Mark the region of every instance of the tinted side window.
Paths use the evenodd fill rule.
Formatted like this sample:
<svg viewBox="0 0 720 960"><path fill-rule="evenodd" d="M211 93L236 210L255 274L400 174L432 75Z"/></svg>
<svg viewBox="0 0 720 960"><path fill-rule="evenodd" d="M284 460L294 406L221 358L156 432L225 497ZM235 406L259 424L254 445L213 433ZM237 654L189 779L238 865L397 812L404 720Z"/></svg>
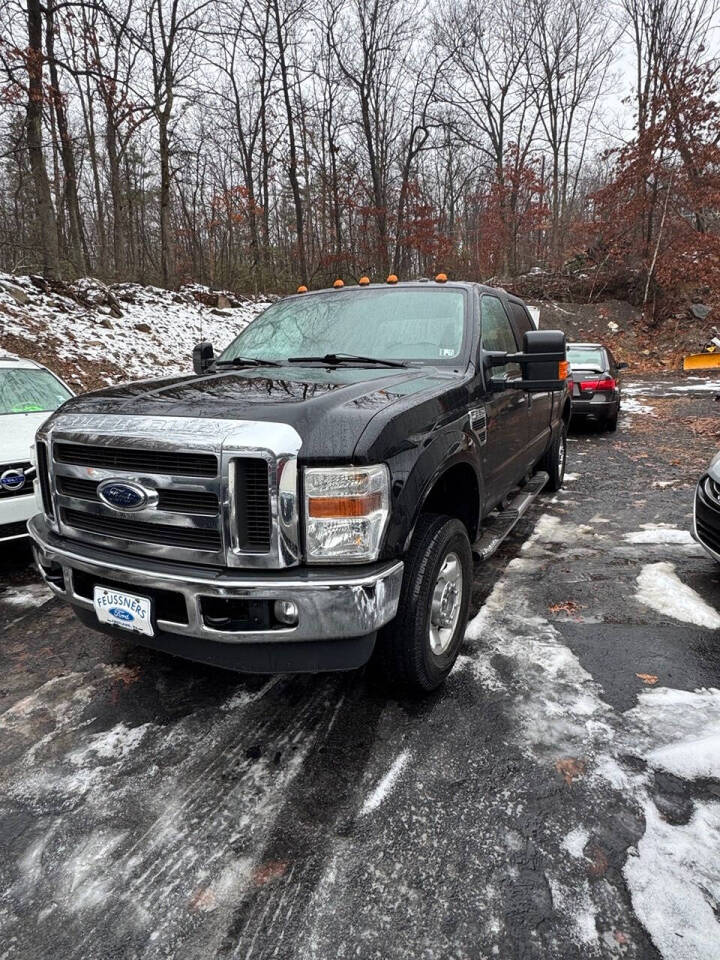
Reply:
<svg viewBox="0 0 720 960"><path fill-rule="evenodd" d="M485 350L512 352L517 351L518 347L513 330L502 303L498 298L490 295L484 295L482 299L482 343ZM512 377L521 377L521 372L519 364L508 364L493 368L495 377L506 374Z"/></svg>
<svg viewBox="0 0 720 960"><path fill-rule="evenodd" d="M520 337L520 345L522 349L523 337L525 333L535 329L531 319L525 309L520 304L509 302L508 305L510 316Z"/></svg>

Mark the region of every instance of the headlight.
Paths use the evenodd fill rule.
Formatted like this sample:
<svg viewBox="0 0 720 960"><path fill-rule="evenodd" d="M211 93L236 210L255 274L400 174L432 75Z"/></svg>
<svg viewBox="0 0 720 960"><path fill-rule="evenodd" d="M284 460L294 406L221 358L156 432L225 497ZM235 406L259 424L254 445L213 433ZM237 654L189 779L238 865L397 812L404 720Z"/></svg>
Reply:
<svg viewBox="0 0 720 960"><path fill-rule="evenodd" d="M319 468L305 468L305 527L306 557L308 562L348 561L353 562L376 560L389 513L389 473L385 464L368 467Z"/></svg>

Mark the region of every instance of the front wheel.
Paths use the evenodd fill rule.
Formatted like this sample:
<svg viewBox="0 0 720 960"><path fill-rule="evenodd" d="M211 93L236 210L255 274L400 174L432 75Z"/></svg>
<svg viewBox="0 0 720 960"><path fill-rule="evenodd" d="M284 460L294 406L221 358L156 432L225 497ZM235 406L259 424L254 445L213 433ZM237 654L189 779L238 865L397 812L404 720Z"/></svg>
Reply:
<svg viewBox="0 0 720 960"><path fill-rule="evenodd" d="M540 469L548 472L549 478L546 489L552 492L559 490L563 484L565 473L567 449L567 427L563 423L547 452L539 464Z"/></svg>
<svg viewBox="0 0 720 960"><path fill-rule="evenodd" d="M401 595L396 618L379 632L374 655L374 666L379 677L386 686L416 694L425 694L437 688L449 674L457 657L467 623L472 579L472 557L467 530L459 520L440 515L427 514L420 517L406 561Z"/></svg>

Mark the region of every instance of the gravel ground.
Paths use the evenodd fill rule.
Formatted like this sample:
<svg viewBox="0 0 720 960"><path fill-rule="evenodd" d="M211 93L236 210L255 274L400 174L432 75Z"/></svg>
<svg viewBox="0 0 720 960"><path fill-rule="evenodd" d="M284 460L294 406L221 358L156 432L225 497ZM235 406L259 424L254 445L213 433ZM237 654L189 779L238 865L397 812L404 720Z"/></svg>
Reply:
<svg viewBox="0 0 720 960"><path fill-rule="evenodd" d="M720 442L712 384L668 376L629 383L627 409L614 436L580 424L571 431L568 483L558 496L543 496L497 554L475 572L474 614L460 660L443 691L423 702L386 700L373 690L363 673L313 677L245 678L173 659L89 632L38 583L21 548L4 555L0 605L0 958L379 958L442 960L611 957L716 960L720 955L720 568L689 539L694 483Z"/></svg>

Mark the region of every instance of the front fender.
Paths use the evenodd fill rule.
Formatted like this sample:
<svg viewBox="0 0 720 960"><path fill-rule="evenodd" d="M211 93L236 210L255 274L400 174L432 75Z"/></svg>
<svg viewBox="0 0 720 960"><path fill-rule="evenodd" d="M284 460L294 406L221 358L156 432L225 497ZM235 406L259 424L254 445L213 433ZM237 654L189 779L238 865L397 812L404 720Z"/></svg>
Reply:
<svg viewBox="0 0 720 960"><path fill-rule="evenodd" d="M389 558L402 556L408 548L415 526L429 495L442 476L455 466L465 463L471 469L476 480L479 497L477 506L478 516L482 500L483 480L477 455L477 442L470 433L467 414L438 433L429 435L416 449L402 451L388 463L392 479L392 509L385 540L383 555ZM453 504L448 504L448 513L453 514Z"/></svg>

